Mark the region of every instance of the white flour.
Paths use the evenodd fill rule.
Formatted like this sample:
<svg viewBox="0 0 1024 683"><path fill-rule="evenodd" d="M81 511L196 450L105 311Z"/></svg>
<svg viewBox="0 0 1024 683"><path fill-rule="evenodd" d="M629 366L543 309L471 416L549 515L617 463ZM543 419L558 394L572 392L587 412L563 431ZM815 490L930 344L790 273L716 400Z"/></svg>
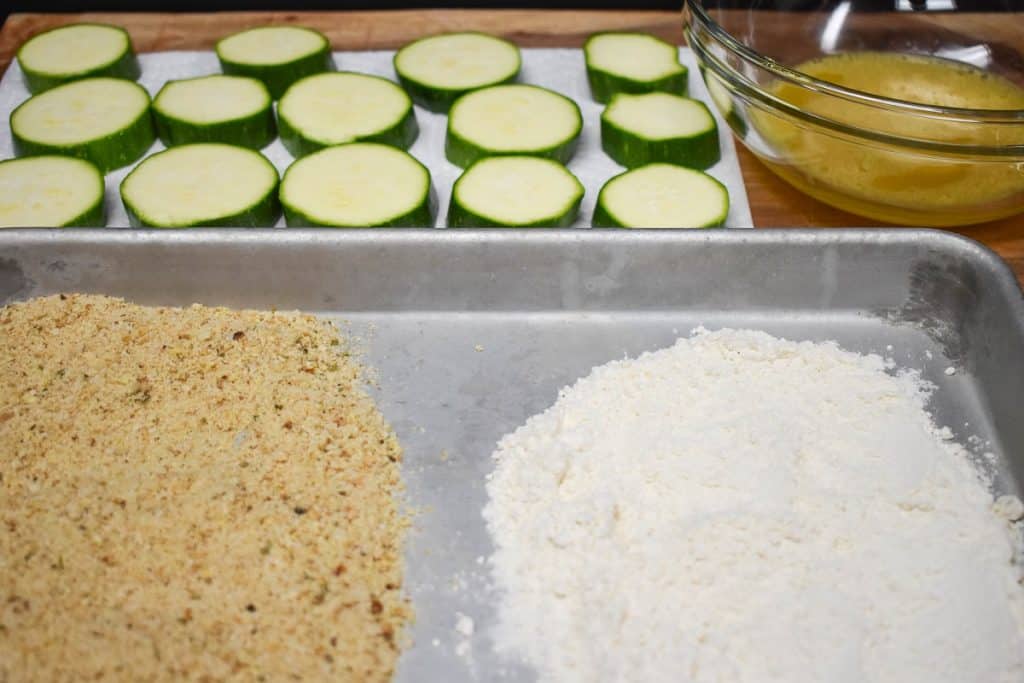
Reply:
<svg viewBox="0 0 1024 683"><path fill-rule="evenodd" d="M1018 683L1024 679L1024 592L1017 556L1019 531L993 509L993 498L947 430L936 430L924 408L928 390L915 374L890 375L882 358L848 353L831 344L792 343L757 332L725 330L682 340L669 349L606 365L562 392L555 405L500 441L484 514L496 546L493 575L502 595L496 641L498 649L534 665L542 681L625 681L898 683ZM1004 516L1020 516L1019 501L1003 500L997 508Z"/></svg>

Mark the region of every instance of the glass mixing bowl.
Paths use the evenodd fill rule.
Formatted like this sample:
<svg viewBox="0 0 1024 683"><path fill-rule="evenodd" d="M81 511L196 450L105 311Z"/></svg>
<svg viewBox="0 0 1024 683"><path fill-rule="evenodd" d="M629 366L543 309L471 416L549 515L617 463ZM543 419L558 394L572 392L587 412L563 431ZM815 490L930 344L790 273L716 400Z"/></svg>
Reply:
<svg viewBox="0 0 1024 683"><path fill-rule="evenodd" d="M1004 218L1024 211L1024 13L969 13L951 10L956 0L894 0L891 9L849 0L822 0L809 9L782 10L756 2L685 0L684 30L715 104L743 144L780 177L807 194L838 208L887 222L921 226L957 226ZM919 9L938 3L944 11Z"/></svg>

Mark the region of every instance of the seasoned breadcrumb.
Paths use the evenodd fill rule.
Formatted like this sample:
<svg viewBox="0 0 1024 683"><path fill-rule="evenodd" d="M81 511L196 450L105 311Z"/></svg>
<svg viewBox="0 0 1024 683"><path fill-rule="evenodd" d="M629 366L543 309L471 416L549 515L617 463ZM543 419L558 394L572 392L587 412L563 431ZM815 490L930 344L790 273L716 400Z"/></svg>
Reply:
<svg viewBox="0 0 1024 683"><path fill-rule="evenodd" d="M385 681L392 675L410 608L402 592L402 545L407 521L398 504L400 446L363 388L362 374L331 325L311 316L208 308L147 308L100 296L59 295L0 308L0 681L142 680Z"/></svg>

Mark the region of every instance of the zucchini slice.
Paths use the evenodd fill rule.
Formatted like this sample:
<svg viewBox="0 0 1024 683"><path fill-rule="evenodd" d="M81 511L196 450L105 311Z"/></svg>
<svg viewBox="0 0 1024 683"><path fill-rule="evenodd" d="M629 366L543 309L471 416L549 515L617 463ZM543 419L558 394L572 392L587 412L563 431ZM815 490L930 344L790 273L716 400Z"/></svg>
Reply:
<svg viewBox="0 0 1024 683"><path fill-rule="evenodd" d="M658 91L681 95L686 95L688 69L679 63L678 51L676 47L648 34L620 32L603 32L590 36L584 46L587 76L593 98L599 103L608 103L616 93L642 93Z"/></svg>
<svg viewBox="0 0 1024 683"><path fill-rule="evenodd" d="M0 162L0 227L101 227L105 225L103 174L91 163L80 159L57 156L39 156L21 159L13 159Z"/></svg>
<svg viewBox="0 0 1024 683"><path fill-rule="evenodd" d="M475 163L462 174L454 184L448 216L448 227L565 227L571 225L576 218L585 189L577 178L564 166L553 160L531 156L497 156L483 159Z"/></svg>
<svg viewBox="0 0 1024 683"><path fill-rule="evenodd" d="M700 70L704 80L710 98L721 115L727 122L738 136L744 136L747 131L746 123L736 110L732 94L718 75L702 67Z"/></svg>
<svg viewBox="0 0 1024 683"><path fill-rule="evenodd" d="M102 76L135 80L139 78L141 71L128 34L124 29L106 24L78 23L57 28L38 34L24 43L17 54L27 89L33 94L41 92L70 81Z"/></svg>
<svg viewBox="0 0 1024 683"><path fill-rule="evenodd" d="M458 97L473 90L514 81L521 67L521 56L517 46L505 40L484 33L463 32L437 35L415 41L401 48L394 57L394 66L400 82L417 104L436 112L446 112Z"/></svg>
<svg viewBox="0 0 1024 683"><path fill-rule="evenodd" d="M81 158L92 162L104 173L125 166L139 159L154 142L155 136L150 115L150 97L145 89L130 80L103 77L73 81L31 97L12 112L10 122L15 152L19 156L49 155L54 154Z"/></svg>
<svg viewBox="0 0 1024 683"><path fill-rule="evenodd" d="M659 92L638 95L617 94L601 115L602 149L616 162L628 168L633 168L651 163L670 163L703 170L713 165L720 159L720 152L717 123L706 105L699 101Z"/></svg>
<svg viewBox="0 0 1024 683"><path fill-rule="evenodd" d="M270 143L276 135L271 96L263 83L255 79L237 76L215 75L188 79L168 81L153 100L153 116L157 134L167 147L200 142L218 142L259 149Z"/></svg>
<svg viewBox="0 0 1024 683"><path fill-rule="evenodd" d="M280 213L277 195L278 175L273 165L258 152L237 146L214 143L200 143L173 147L149 157L141 163L125 178L120 187L121 197L131 223L135 227L181 228L198 226L213 227L269 227L274 225Z"/></svg>
<svg viewBox="0 0 1024 683"><path fill-rule="evenodd" d="M309 75L333 70L334 66L329 40L322 34L310 29L291 26L265 26L242 31L222 39L217 44L215 50L224 74L253 77L263 82L274 99L280 98L293 83Z"/></svg>
<svg viewBox="0 0 1024 683"><path fill-rule="evenodd" d="M281 99L278 106L278 122L281 139L284 145L296 158L329 146L359 141L375 142L406 149L416 140L418 130L411 99L398 85L384 78L349 72L333 72L306 77L292 86Z"/></svg>
<svg viewBox="0 0 1024 683"><path fill-rule="evenodd" d="M454 164L465 168L482 157L502 155L526 155L543 157L566 163L573 155L582 127L582 117L579 108L574 101L556 92L532 85L512 84L489 87L471 92L458 99L450 110L445 147L446 157Z"/></svg>
<svg viewBox="0 0 1024 683"><path fill-rule="evenodd" d="M429 170L408 153L390 146L377 143L351 143L324 149L296 161L288 168L281 183L280 196L288 227L433 227L435 204Z"/></svg>
<svg viewBox="0 0 1024 683"><path fill-rule="evenodd" d="M723 226L729 209L728 190L719 181L703 172L670 164L656 163L633 169L610 179L600 190L593 218L593 227L652 228L705 228Z"/></svg>

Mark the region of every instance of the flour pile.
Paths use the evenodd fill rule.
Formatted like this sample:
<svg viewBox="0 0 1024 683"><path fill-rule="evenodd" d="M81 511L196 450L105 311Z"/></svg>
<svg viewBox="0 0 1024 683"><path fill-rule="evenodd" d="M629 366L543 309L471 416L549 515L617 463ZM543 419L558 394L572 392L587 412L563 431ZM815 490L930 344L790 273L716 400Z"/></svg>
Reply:
<svg viewBox="0 0 1024 683"><path fill-rule="evenodd" d="M925 409L929 389L914 373L888 374L884 359L846 352L834 345L783 341L758 331L700 331L670 348L602 366L562 392L556 404L499 442L484 515L497 548L491 564L501 597L496 643L500 650L534 665L542 681L833 682L1019 682L1024 679L1024 592L1019 555L1019 501L1003 498L998 504L949 432L935 427Z"/></svg>

